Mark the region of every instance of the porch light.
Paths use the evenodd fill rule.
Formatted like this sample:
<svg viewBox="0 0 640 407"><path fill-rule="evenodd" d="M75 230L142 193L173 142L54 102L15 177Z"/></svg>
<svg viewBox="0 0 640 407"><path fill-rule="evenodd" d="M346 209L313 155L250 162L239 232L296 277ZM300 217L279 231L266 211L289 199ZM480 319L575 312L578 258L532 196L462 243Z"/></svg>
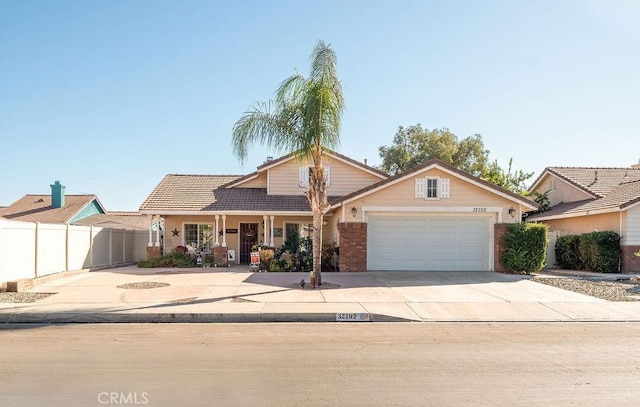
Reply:
<svg viewBox="0 0 640 407"><path fill-rule="evenodd" d="M351 213L354 218L356 217L357 213L357 209L355 206L351 208Z"/></svg>
<svg viewBox="0 0 640 407"><path fill-rule="evenodd" d="M513 218L515 218L516 213L516 209L512 207L510 207L508 211L509 215Z"/></svg>

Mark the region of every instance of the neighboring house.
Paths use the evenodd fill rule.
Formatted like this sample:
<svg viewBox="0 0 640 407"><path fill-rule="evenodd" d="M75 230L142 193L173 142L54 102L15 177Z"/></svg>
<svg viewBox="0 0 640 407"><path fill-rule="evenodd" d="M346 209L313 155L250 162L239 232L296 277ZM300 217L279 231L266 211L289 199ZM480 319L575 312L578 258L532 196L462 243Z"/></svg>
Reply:
<svg viewBox="0 0 640 407"><path fill-rule="evenodd" d="M15 221L34 222L58 224L72 224L91 215L100 214L104 214L105 210L96 195L65 195L65 186L61 185L57 180L51 187L51 195L26 195L10 205L0 209L0 215L6 219Z"/></svg>
<svg viewBox="0 0 640 407"><path fill-rule="evenodd" d="M133 212L120 211L116 212L109 212L102 214L95 214L73 222L73 224L78 225L94 226L98 227L119 229L136 230L148 230L151 224L152 219L152 215L142 215L138 212Z"/></svg>
<svg viewBox="0 0 640 407"><path fill-rule="evenodd" d="M550 241L547 263L551 266L555 263L554 244L558 236L570 234L579 234L597 231L613 231L620 234L622 250L621 272L637 272L640 268L640 259L632 254L640 250L640 163L626 168L547 167L529 189L533 193L547 194L551 206L550 210L527 217L528 222L543 222L549 225Z"/></svg>
<svg viewBox="0 0 640 407"><path fill-rule="evenodd" d="M327 184L330 206L323 223L323 242L340 248L339 266L341 271L390 270L415 270L426 271L449 270L495 270L500 268L495 253L498 239L504 230L503 223L519 222L522 214L538 207L532 201L436 160L392 177L373 168L336 153L326 153L323 164L328 176ZM291 154L275 160L268 160L249 175L166 175L140 207L141 213L164 218L165 230L165 250L170 251L180 245L192 250L210 250L220 256L228 256L234 263L248 263L251 247L257 243L278 248L292 232L307 235L312 216L305 194L308 184L308 165L297 161ZM149 256L160 254L159 240L152 241L150 231Z"/></svg>

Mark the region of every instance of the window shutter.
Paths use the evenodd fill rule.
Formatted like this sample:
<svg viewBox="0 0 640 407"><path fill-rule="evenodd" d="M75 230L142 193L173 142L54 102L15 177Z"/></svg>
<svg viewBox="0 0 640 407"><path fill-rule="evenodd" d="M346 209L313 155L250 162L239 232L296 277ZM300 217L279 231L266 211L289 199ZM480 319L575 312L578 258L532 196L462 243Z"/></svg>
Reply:
<svg viewBox="0 0 640 407"><path fill-rule="evenodd" d="M415 198L425 198L426 196L426 178L416 178L415 181Z"/></svg>
<svg viewBox="0 0 640 407"><path fill-rule="evenodd" d="M326 180L326 185L328 188L331 184L331 171L330 167L324 167L324 171Z"/></svg>
<svg viewBox="0 0 640 407"><path fill-rule="evenodd" d="M308 187L309 185L309 168L307 167L299 167L299 186L302 187Z"/></svg>
<svg viewBox="0 0 640 407"><path fill-rule="evenodd" d="M450 198L450 179L448 178L443 178L441 179L440 180L440 197L443 198Z"/></svg>

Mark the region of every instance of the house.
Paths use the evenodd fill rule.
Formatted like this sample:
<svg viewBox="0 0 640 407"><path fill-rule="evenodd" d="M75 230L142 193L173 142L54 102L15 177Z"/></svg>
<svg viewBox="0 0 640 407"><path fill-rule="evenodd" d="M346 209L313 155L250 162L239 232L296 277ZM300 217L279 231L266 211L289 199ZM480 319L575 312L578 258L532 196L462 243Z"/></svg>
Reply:
<svg viewBox="0 0 640 407"><path fill-rule="evenodd" d="M51 195L35 195L29 194L24 196L7 207L0 208L0 216L9 220L29 222L34 222L58 224L71 224L92 215L99 214L104 214L105 210L96 195L65 195L65 187L58 181L51 185Z"/></svg>
<svg viewBox="0 0 640 407"><path fill-rule="evenodd" d="M431 160L423 165L392 177L374 168L335 152L327 152L324 159L330 207L323 220L323 243L339 247L340 255L339 266L341 271L390 270L499 270L495 245L504 229L503 223L519 222L522 214L538 207L532 201L459 170L438 160ZM312 216L305 194L308 184L309 164L299 161L291 154L274 160L269 159L248 175L185 175L171 174L164 177L140 207L140 212L164 219L165 228L164 249L170 251L180 245L193 251L210 250L216 255L228 257L233 263L249 263L251 247L257 243L279 248L291 233L307 234ZM153 242L150 230L149 256L159 255L161 249L158 238Z"/></svg>
<svg viewBox="0 0 640 407"><path fill-rule="evenodd" d="M152 219L151 215L142 215L138 212L120 211L108 211L110 212L91 215L73 222L76 225L93 226L98 227L119 229L136 230L148 230ZM155 231L157 226L158 225L153 225Z"/></svg>
<svg viewBox="0 0 640 407"><path fill-rule="evenodd" d="M640 258L633 255L640 250L640 163L627 168L547 167L529 189L533 193L547 194L551 208L547 211L527 217L528 222L543 222L549 225L550 241L547 259L547 264L551 265L555 263L554 244L558 236L570 234L579 234L597 231L614 231L620 235L622 253L621 272L632 272L640 269Z"/></svg>
<svg viewBox="0 0 640 407"><path fill-rule="evenodd" d="M0 219L28 222L34 222L54 224L68 224L132 230L148 230L151 224L151 216L143 215L137 212L107 212L97 196L92 194L74 195L67 195L65 191L66 187L56 181L51 187L51 195L43 195L27 194L7 207L0 207Z"/></svg>

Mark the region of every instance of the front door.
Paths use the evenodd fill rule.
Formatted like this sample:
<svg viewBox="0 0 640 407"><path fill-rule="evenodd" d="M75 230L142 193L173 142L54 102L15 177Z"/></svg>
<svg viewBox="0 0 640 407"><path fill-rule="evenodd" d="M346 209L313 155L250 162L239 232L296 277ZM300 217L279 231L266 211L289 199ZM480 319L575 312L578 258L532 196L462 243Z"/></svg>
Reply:
<svg viewBox="0 0 640 407"><path fill-rule="evenodd" d="M252 247L258 243L258 237L259 223L240 223L240 263L250 263L250 254Z"/></svg>

